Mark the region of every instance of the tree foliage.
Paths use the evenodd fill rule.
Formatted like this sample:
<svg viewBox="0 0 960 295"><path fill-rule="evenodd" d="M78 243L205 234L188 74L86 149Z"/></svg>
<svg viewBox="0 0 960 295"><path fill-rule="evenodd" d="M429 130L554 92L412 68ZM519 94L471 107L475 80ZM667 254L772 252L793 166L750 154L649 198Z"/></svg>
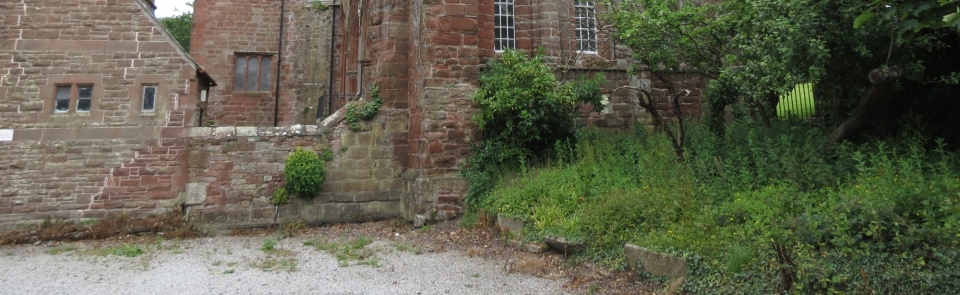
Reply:
<svg viewBox="0 0 960 295"><path fill-rule="evenodd" d="M178 16L158 18L161 23L181 46L189 53L193 23L192 13L184 13Z"/></svg>
<svg viewBox="0 0 960 295"><path fill-rule="evenodd" d="M934 126L945 120L951 124L960 123L942 110L958 107L957 83L960 78L960 44L956 15L958 1L939 0L911 1L804 0L794 1L756 0L701 1L692 4L687 1L665 0L623 0L605 2L612 7L608 19L618 40L632 49L636 68L657 72L682 71L696 73L712 79L707 89L708 113L716 131L721 131L730 106L734 106L734 116L753 114L769 126L780 96L800 83L814 83L820 121L826 125L836 125L853 115L855 108L870 85L866 75L874 69L896 66L904 72L893 92L884 94L892 99L884 103L881 124L872 130L877 134L894 134L905 117L920 118L924 121L921 125ZM960 139L959 133L940 128L931 128L928 135Z"/></svg>
<svg viewBox="0 0 960 295"><path fill-rule="evenodd" d="M577 113L576 102L592 103L596 109L601 110L600 87L604 80L602 74L591 79L580 79L573 82L561 82L557 78L552 67L548 65L545 57L539 54L529 57L523 52L508 50L491 63L480 79L480 87L473 97L479 112L472 118L482 132L483 142L475 146L466 168L463 172L470 185L467 199L470 205L477 205L479 198L485 194L499 178L501 172L518 171L532 163L549 159L558 145L563 146L574 138L574 117Z"/></svg>

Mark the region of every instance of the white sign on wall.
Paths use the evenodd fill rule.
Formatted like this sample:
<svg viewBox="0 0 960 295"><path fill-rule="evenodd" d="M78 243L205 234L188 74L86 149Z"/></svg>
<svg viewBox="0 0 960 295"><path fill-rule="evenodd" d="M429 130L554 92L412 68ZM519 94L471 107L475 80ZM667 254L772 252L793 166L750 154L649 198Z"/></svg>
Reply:
<svg viewBox="0 0 960 295"><path fill-rule="evenodd" d="M13 140L14 129L0 129L0 142L8 142Z"/></svg>

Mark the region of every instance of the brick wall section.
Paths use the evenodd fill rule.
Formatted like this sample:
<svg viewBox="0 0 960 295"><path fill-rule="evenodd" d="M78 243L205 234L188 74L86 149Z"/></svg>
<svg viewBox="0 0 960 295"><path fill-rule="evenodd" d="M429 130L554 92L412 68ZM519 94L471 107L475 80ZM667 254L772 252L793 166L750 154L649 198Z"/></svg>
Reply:
<svg viewBox="0 0 960 295"><path fill-rule="evenodd" d="M284 122L283 126L295 124L312 125L316 124L318 118L323 118L334 111L328 102L327 92L330 81L330 48L333 10L320 11L312 8L312 2L298 1L288 1L288 27L284 30L290 30L289 38L285 43L287 53L283 58L290 61L290 71L284 73L284 86L281 90L280 121Z"/></svg>
<svg viewBox="0 0 960 295"><path fill-rule="evenodd" d="M191 55L221 84L209 94L208 101L204 107L204 125L273 126L274 87L262 92L246 92L234 91L235 52L261 53L271 55L273 59L270 82L273 86L276 81L275 73L277 57L280 14L280 1L264 0L199 0L194 2L194 28L191 40Z"/></svg>
<svg viewBox="0 0 960 295"><path fill-rule="evenodd" d="M0 60L3 64L0 78L0 128L57 128L78 126L159 126L192 123L195 113L196 84L194 68L180 55L162 32L158 24L148 16L137 1L121 1L115 4L108 4L104 1L82 0L59 2L28 0L20 3L5 1L0 8L3 18L0 22ZM94 84L94 99L90 114L53 114L55 85L66 83ZM152 113L140 113L140 86L145 83L159 85L157 111ZM167 121L169 112L175 113L173 124Z"/></svg>
<svg viewBox="0 0 960 295"><path fill-rule="evenodd" d="M183 132L181 127L197 122L196 101L200 86L197 79L197 69L162 30L157 20L151 16L147 3L138 0L120 1L76 0L66 1L23 0L0 3L0 96L0 129L13 129L13 141L0 143L0 178L4 179L0 194L0 230L35 224L47 219L97 218L110 214L125 213L138 216L159 213L174 208L185 183L185 141L176 139ZM56 86L71 84L93 85L93 96L90 113L69 112L60 114L54 112ZM141 91L143 85L157 85L156 111L142 112Z"/></svg>
<svg viewBox="0 0 960 295"><path fill-rule="evenodd" d="M458 174L461 166L465 165L471 149L471 134L475 132L470 119L474 112L472 105L472 93L476 91L476 87L470 84L458 84L445 87L427 87L421 101L423 119L418 124L418 129L423 131L417 143L420 148L415 159L419 173L413 184L413 194L406 204L410 214L425 215L441 219L456 217L462 210L461 198L466 192L466 183Z"/></svg>
<svg viewBox="0 0 960 295"><path fill-rule="evenodd" d="M281 0L199 0L194 2L194 27L191 46L191 54L220 84L211 94L205 106L204 126L274 126L276 100L277 60L283 58L280 66L281 78L278 126L286 126L297 124L315 124L318 101L326 88L329 59L329 41L330 13L313 9L308 0L286 0L284 9L283 52L278 54L280 44ZM269 88L263 91L238 91L234 88L236 68L235 63L236 53L252 53L268 55L272 58Z"/></svg>
<svg viewBox="0 0 960 295"><path fill-rule="evenodd" d="M4 180L4 185L0 192L0 229L21 228L52 219L67 219L100 218L110 214L128 214L134 216L150 215L175 209L185 178L182 162L186 158L185 141L176 139L159 139L165 133L174 133L181 128L151 128L127 127L123 128L99 128L84 139L62 140L40 140L45 134L58 138L90 131L54 129L36 129L15 133L15 142L0 143L0 174ZM35 138L30 134L40 133Z"/></svg>

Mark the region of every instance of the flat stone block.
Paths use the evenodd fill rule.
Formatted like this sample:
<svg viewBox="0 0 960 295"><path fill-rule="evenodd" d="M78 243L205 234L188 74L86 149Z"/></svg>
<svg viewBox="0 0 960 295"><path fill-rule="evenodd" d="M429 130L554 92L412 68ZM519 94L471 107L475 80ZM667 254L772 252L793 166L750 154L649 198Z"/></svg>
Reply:
<svg viewBox="0 0 960 295"><path fill-rule="evenodd" d="M544 241L551 248L557 251L566 255L573 254L581 251L585 249L586 245L583 241L572 241L562 237L546 237Z"/></svg>
<svg viewBox="0 0 960 295"><path fill-rule="evenodd" d="M194 128L189 128L188 135L190 137L207 137L212 135L215 128L207 127L192 127Z"/></svg>
<svg viewBox="0 0 960 295"><path fill-rule="evenodd" d="M204 204L206 199L206 191L207 183L188 183L187 186L186 191L184 194L184 204L189 206L190 205L195 205Z"/></svg>
<svg viewBox="0 0 960 295"><path fill-rule="evenodd" d="M236 127L236 136L249 137L254 137L258 135L258 128L256 127Z"/></svg>
<svg viewBox="0 0 960 295"><path fill-rule="evenodd" d="M647 272L654 275L666 277L673 279L685 277L688 271L687 262L678 257L671 256L649 250L645 248L630 244L625 244L624 249L629 267L635 271L640 271Z"/></svg>
<svg viewBox="0 0 960 295"><path fill-rule="evenodd" d="M515 235L519 235L521 233L524 226L523 222L521 220L505 216L501 214L497 216L497 225L503 230L510 232Z"/></svg>
<svg viewBox="0 0 960 295"><path fill-rule="evenodd" d="M213 133L214 136L219 137L231 137L235 135L236 129L235 127L215 127Z"/></svg>

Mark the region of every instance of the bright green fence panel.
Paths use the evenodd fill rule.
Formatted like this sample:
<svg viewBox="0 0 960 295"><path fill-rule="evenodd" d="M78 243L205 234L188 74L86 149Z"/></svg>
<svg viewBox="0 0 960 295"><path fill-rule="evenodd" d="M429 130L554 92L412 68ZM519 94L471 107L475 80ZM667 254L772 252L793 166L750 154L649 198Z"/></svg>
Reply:
<svg viewBox="0 0 960 295"><path fill-rule="evenodd" d="M797 85L791 92L780 96L780 100L777 106L777 115L781 118L793 118L806 119L812 116L816 113L816 109L812 83L803 83Z"/></svg>

